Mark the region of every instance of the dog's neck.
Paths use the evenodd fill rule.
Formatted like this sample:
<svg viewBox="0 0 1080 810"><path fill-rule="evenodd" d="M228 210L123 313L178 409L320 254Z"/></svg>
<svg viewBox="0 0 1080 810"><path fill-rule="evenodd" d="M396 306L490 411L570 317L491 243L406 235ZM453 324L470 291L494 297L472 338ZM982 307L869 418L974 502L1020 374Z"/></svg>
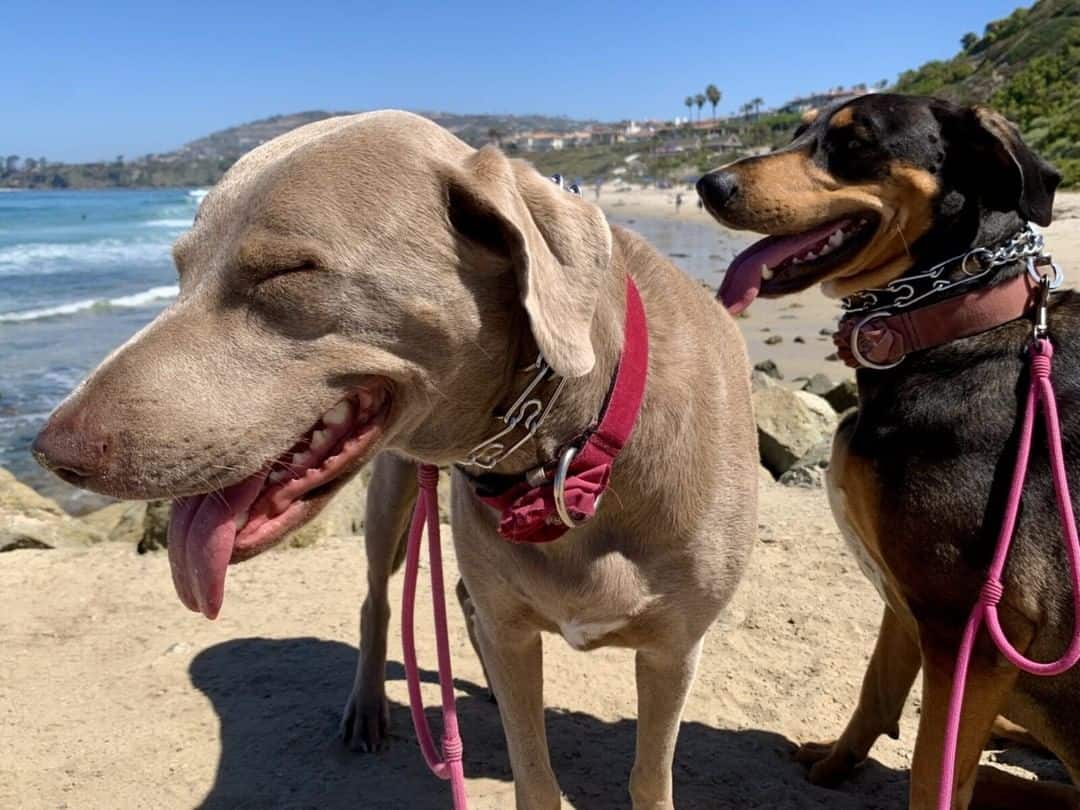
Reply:
<svg viewBox="0 0 1080 810"><path fill-rule="evenodd" d="M533 436L519 449L494 467L490 472L501 475L518 475L556 460L561 448L598 421L617 369L622 350L626 300L626 272L618 240L613 238L611 265L602 281L591 329L591 337L595 360L594 368L583 377L566 379L554 405ZM531 378L531 373L520 371L530 367L536 359L538 351L528 326L527 318L523 317L513 365L497 407L493 410L490 435L497 433L506 426L499 418L519 396ZM543 382L533 394L546 405L555 395L562 378L552 377ZM507 437L512 441L518 441L524 434L516 432ZM463 466L469 474L483 473L474 467Z"/></svg>
<svg viewBox="0 0 1080 810"><path fill-rule="evenodd" d="M884 288L857 292L844 299L842 318L862 317L877 310L915 309L935 303L985 287L991 287L1016 276L1025 269L1024 260L987 265L991 252L1010 245L1010 241L1031 236L1025 222L1014 213L979 211L973 216L964 216L968 212L949 218L944 225L925 235L914 246L914 257L911 266ZM1012 247L1024 247L1014 242Z"/></svg>

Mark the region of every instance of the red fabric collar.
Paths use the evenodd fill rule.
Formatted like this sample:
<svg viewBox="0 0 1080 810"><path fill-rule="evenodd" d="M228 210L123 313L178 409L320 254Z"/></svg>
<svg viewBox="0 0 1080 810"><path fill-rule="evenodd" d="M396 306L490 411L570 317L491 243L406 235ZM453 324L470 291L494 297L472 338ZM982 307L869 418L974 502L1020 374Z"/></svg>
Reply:
<svg viewBox="0 0 1080 810"><path fill-rule="evenodd" d="M1019 318L1032 310L1037 299L1038 284L1026 271L1012 279L992 287L985 287L913 310L892 314L885 312L867 315L855 315L844 318L833 338L841 360L853 368L887 368L897 364L909 353L939 346L961 338L981 333Z"/></svg>
<svg viewBox="0 0 1080 810"><path fill-rule="evenodd" d="M569 464L563 491L567 509L574 521L583 521L595 515L599 499L609 483L612 466L633 431L644 395L648 366L649 341L646 316L638 290L628 274L623 347L613 384L599 423L560 449L559 457L571 446L579 451ZM546 543L558 539L571 529L558 518L553 481L557 463L543 467L544 481L538 485L524 479L498 494L477 493L478 499L501 512L498 530L501 536L514 542Z"/></svg>

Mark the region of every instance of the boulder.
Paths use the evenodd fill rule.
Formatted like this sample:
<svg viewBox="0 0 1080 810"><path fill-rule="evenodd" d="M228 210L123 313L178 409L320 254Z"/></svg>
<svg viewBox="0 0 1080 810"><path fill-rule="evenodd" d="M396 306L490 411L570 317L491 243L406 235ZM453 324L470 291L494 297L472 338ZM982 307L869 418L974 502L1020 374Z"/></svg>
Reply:
<svg viewBox="0 0 1080 810"><path fill-rule="evenodd" d="M821 397L825 397L835 386L828 376L821 373L816 373L802 386L802 390L806 391Z"/></svg>
<svg viewBox="0 0 1080 810"><path fill-rule="evenodd" d="M790 391L781 387L760 389L752 395L757 423L761 461L775 477L779 477L825 440L830 438L838 422L837 415L830 405L822 398L804 391Z"/></svg>
<svg viewBox="0 0 1080 810"><path fill-rule="evenodd" d="M16 480L10 472L0 468L0 552L29 548L82 548L105 539L105 533L66 514L56 502L37 493L29 487Z"/></svg>
<svg viewBox="0 0 1080 810"><path fill-rule="evenodd" d="M754 392L765 388L778 387L782 385L775 378L760 370L754 369L751 373L751 391Z"/></svg>
<svg viewBox="0 0 1080 810"><path fill-rule="evenodd" d="M83 516L81 520L104 533L109 541L134 545L140 553L164 548L167 544L167 530L171 502L164 500L148 502L140 501L115 503Z"/></svg>
<svg viewBox="0 0 1080 810"><path fill-rule="evenodd" d="M775 362L770 359L766 359L755 364L753 369L767 376L777 380L783 380L784 376Z"/></svg>
<svg viewBox="0 0 1080 810"><path fill-rule="evenodd" d="M778 479L778 483L784 486L811 488L818 488L824 486L824 470L819 467L794 467L787 471Z"/></svg>
<svg viewBox="0 0 1080 810"><path fill-rule="evenodd" d="M835 386L828 392L824 394L824 397L837 413L842 413L854 407L858 407L858 390L856 382L852 379L848 379Z"/></svg>

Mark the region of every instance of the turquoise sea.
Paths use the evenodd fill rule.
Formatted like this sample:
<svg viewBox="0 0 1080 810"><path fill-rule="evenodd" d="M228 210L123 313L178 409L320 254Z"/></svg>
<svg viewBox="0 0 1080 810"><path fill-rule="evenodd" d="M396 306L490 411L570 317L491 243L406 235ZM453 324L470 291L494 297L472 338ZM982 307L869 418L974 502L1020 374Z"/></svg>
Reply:
<svg viewBox="0 0 1080 810"><path fill-rule="evenodd" d="M67 486L36 466L28 451L32 439L51 409L100 361L168 305L178 291L169 246L190 226L205 189L169 189L165 190L47 191L0 191L0 466L76 513L99 505L102 500ZM693 275L716 285L720 271L739 248L723 232L705 223L664 219L628 219L615 214L609 220L633 228Z"/></svg>
<svg viewBox="0 0 1080 810"><path fill-rule="evenodd" d="M170 257L171 242L190 226L203 190L172 189L149 191L17 191L0 193L0 464L40 491L60 497L69 508L80 509L81 496L37 467L26 451L46 415L108 352L140 328L176 295L175 274ZM82 509L95 503L88 498Z"/></svg>

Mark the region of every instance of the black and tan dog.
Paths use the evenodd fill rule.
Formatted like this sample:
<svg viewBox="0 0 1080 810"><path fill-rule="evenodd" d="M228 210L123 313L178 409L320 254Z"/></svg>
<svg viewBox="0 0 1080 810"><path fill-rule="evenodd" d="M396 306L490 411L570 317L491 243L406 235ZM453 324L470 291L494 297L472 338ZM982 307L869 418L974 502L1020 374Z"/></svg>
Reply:
<svg viewBox="0 0 1080 810"><path fill-rule="evenodd" d="M924 697L912 768L910 808L935 808L942 740L958 642L992 556L1016 451L1018 412L1027 381L1026 351L1033 330L1030 317L1020 317L994 328L901 357L896 367L858 370L860 408L842 422L835 439L829 481L832 511L888 605L857 708L839 741L801 749L815 783L837 783L865 758L879 734L897 735L902 706L921 666ZM884 94L865 96L809 117L789 146L767 155L738 161L704 176L697 187L709 212L728 226L771 234L736 258L720 294L733 310L747 306L754 296L780 297L820 283L827 295L865 302L868 289L885 301L906 294L890 283L903 276L906 283L944 262L942 292L916 286L927 304L977 291L984 296L1026 273L1023 260L985 268L984 252L960 261L973 248L1023 244L1026 222L1048 225L1059 175L1028 148L1012 125L986 108L964 108L940 100ZM954 808L1080 808L1080 791L1069 785L1023 781L991 768L978 769L979 756L995 725L1019 724L1063 761L1075 782L1080 780L1080 669L1045 680L1020 673L997 654L984 630L978 642L969 680L959 748ZM1025 655L1044 662L1057 659L1073 635L1073 603L1042 431L1036 441L1000 612L1007 635ZM1049 319L1055 351L1054 372L1072 493L1080 491L1080 297L1067 292L1053 296ZM966 274L980 277L952 286Z"/></svg>

